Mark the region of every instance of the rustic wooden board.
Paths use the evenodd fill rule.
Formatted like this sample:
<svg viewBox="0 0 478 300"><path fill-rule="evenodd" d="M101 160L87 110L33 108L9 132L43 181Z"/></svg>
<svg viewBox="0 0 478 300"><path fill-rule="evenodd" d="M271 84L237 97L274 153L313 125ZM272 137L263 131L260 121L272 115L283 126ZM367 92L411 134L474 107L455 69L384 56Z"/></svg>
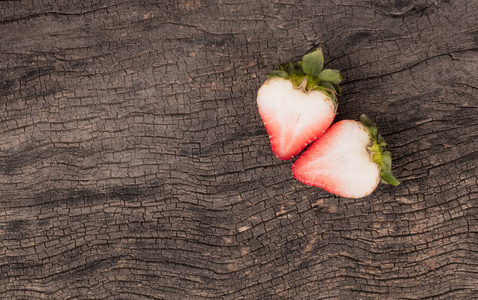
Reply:
<svg viewBox="0 0 478 300"><path fill-rule="evenodd" d="M478 299L478 202L478 1L349 1L209 1L91 1L0 1L0 299L441 299ZM364 112L376 122L394 154L394 172L403 183L397 188L382 185L371 196L361 199L340 198L294 180L289 169L293 161L283 162L274 157L254 101L256 91L276 64L298 59L316 47L323 47L327 67L342 70L344 81L337 120L357 117Z"/></svg>

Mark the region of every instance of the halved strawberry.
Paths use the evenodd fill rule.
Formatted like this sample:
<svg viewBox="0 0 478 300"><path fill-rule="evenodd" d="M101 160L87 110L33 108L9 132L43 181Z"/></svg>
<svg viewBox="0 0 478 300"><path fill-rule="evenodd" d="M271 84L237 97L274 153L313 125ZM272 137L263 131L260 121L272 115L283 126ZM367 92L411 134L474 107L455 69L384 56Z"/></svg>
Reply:
<svg viewBox="0 0 478 300"><path fill-rule="evenodd" d="M337 70L323 69L323 56L321 48L304 56L301 61L279 65L281 69L267 74L269 78L260 88L257 95L257 102L260 114L270 138L273 153L281 160L288 160L299 153L310 143L322 135L333 122L337 107L336 94L340 93L339 84L342 78Z"/></svg>
<svg viewBox="0 0 478 300"><path fill-rule="evenodd" d="M391 171L391 153L386 150L387 144L379 134L376 126L367 116L361 115L360 121L344 120L332 125L323 136L308 148L297 160L292 167L293 176L300 181L309 185L317 186L331 193L350 198L358 198L366 196L373 192L378 185L380 181L396 186L400 183L393 175Z"/></svg>

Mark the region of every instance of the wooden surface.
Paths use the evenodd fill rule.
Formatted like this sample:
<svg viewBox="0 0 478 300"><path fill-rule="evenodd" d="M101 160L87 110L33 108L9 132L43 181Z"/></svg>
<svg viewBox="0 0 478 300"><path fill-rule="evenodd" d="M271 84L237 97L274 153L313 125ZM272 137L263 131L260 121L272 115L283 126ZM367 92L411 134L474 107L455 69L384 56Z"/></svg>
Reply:
<svg viewBox="0 0 478 300"><path fill-rule="evenodd" d="M478 1L468 1L288 1L91 1L0 1L0 299L478 299L478 181ZM294 161L284 162L273 157L266 132L257 111L255 95L267 73L280 63L295 60L319 46L324 50L326 67L341 70L344 80L337 119L356 119L364 112L375 121L393 150L394 172L403 183L397 188L382 185L369 197L357 199L340 198L294 180L289 169Z"/></svg>

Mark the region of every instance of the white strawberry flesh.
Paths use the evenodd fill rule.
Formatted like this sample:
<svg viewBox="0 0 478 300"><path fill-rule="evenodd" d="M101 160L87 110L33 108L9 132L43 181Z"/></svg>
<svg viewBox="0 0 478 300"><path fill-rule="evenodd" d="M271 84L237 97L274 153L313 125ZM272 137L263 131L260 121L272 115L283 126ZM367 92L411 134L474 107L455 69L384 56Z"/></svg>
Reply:
<svg viewBox="0 0 478 300"><path fill-rule="evenodd" d="M295 178L306 184L319 187L331 193L345 197L352 198L357 198L366 196L375 190L380 181L380 168L378 164L373 161L371 155L367 149L372 144L372 140L368 130L361 122L350 120L343 120L331 126L323 136L313 144L300 156L292 167L292 171Z"/></svg>

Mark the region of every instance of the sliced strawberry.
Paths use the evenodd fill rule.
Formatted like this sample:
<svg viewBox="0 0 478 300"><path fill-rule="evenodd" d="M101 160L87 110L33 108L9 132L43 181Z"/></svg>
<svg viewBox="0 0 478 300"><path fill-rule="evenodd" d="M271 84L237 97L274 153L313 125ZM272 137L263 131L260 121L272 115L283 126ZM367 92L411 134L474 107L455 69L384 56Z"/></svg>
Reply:
<svg viewBox="0 0 478 300"><path fill-rule="evenodd" d="M310 143L323 134L329 127L332 123L335 116L335 109L333 104L329 97L323 93L315 90L306 93L295 88L292 83L288 80L276 78L269 78L259 91L257 100L260 114L270 138L273 153L281 160L288 160L296 155Z"/></svg>
<svg viewBox="0 0 478 300"><path fill-rule="evenodd" d="M280 70L269 73L269 78L258 91L257 100L260 114L270 138L273 153L281 160L288 160L299 153L310 143L322 135L332 123L336 113L336 94L340 92L339 84L342 79L338 71L327 69L323 71L323 56L320 49L304 56L302 61L280 65Z"/></svg>
<svg viewBox="0 0 478 300"><path fill-rule="evenodd" d="M319 187L331 193L350 198L358 198L366 196L375 190L380 181L397 186L399 182L391 173L391 153L385 150L387 145L383 139L377 132L377 127L363 114L360 122L351 120L343 120L331 126L322 137L309 147L297 160L292 167L292 171L295 178L306 184Z"/></svg>

